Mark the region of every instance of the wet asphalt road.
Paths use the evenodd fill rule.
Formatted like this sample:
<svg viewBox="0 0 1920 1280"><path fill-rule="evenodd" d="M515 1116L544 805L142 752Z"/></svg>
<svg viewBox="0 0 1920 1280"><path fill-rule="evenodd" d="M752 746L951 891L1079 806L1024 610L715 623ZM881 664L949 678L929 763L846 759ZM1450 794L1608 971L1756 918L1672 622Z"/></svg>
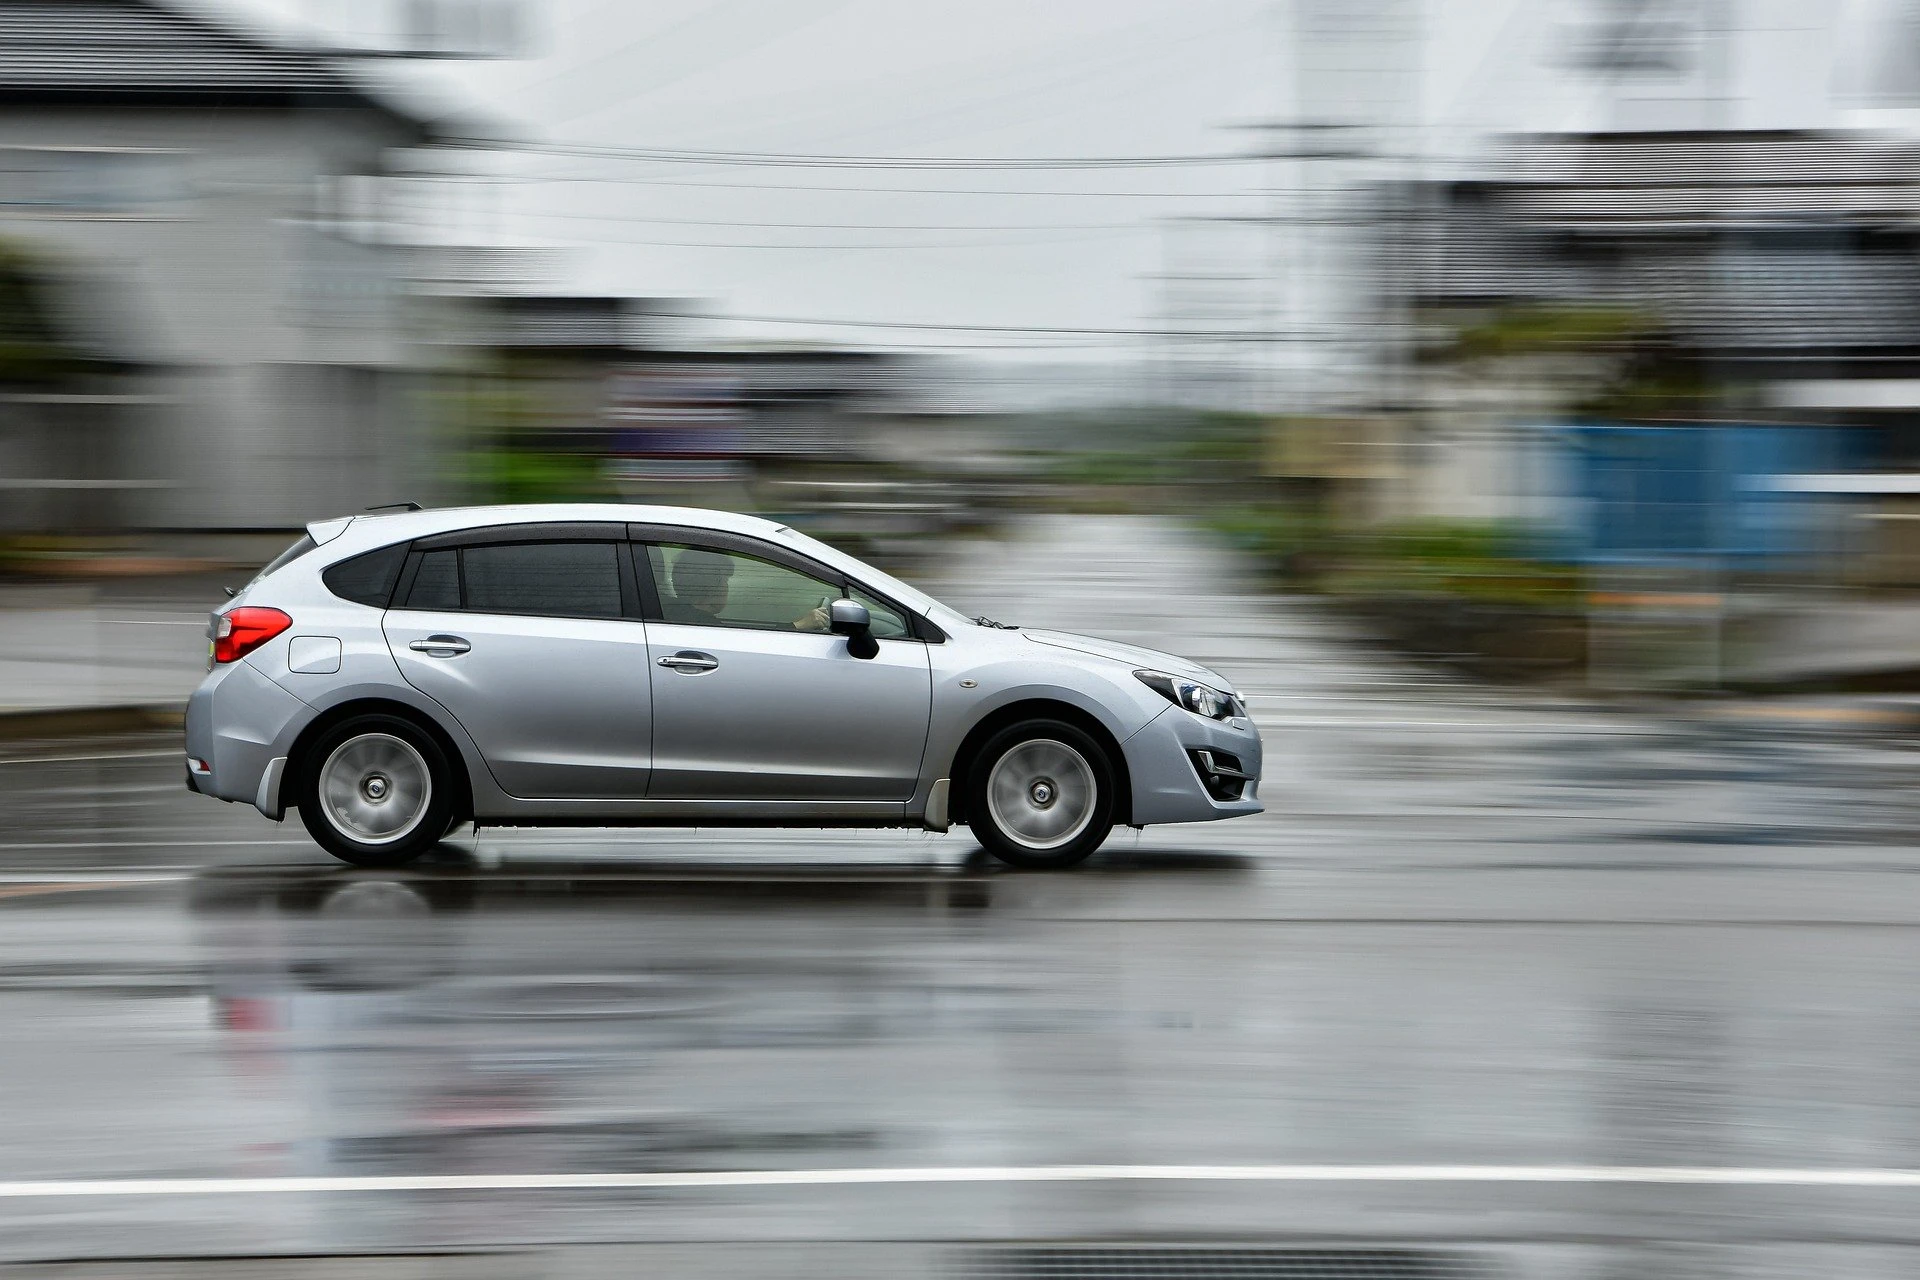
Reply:
<svg viewBox="0 0 1920 1280"><path fill-rule="evenodd" d="M1845 724L1595 710L1567 700L1466 687L1366 651L1314 607L1265 599L1200 539L1153 522L1083 519L1038 525L1022 543L964 548L941 589L959 608L1168 647L1220 667L1246 692L1268 741L1267 815L1235 823L1123 833L1079 873L1025 876L986 865L965 833L480 833L402 875L339 868L288 827L184 793L175 745L164 738L0 748L0 1260L356 1254L364 1274L1050 1274L1008 1241L1399 1249L1413 1276L1481 1262L1512 1276L1896 1276L1920 1271L1920 1186L1875 1184L1920 1164L1919 759L1909 742ZM404 1190L351 1181L240 1196L227 1181L134 1197L100 1180L419 1177ZM550 1175L696 1174L752 1173L751 1186L556 1187ZM1610 1171L1645 1167L1723 1170L1684 1186L1608 1181ZM1107 1171L1034 1183L1007 1173L1063 1165ZM966 1182L921 1182L897 1170L971 1170ZM1781 1185L1740 1185L1754 1170L1789 1171ZM847 1169L880 1171L851 1186L817 1180ZM1264 1180L1205 1172L1286 1165Z"/></svg>

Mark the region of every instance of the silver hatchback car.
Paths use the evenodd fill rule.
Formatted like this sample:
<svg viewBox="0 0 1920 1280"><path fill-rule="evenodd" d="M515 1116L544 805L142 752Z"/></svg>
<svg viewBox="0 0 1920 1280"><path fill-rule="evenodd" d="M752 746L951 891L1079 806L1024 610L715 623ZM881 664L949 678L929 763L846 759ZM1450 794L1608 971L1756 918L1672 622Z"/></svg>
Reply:
<svg viewBox="0 0 1920 1280"><path fill-rule="evenodd" d="M1178 657L1095 639L968 619L901 581L770 520L713 511L570 503L363 515L319 522L212 616L210 672L190 699L186 720L187 786L200 794L249 803L275 822L296 807L316 843L349 863L390 867L414 858L460 825L752 825L969 827L985 849L1015 866L1062 867L1086 858L1115 826L1201 821L1260 813L1261 740L1242 702L1222 677Z"/></svg>

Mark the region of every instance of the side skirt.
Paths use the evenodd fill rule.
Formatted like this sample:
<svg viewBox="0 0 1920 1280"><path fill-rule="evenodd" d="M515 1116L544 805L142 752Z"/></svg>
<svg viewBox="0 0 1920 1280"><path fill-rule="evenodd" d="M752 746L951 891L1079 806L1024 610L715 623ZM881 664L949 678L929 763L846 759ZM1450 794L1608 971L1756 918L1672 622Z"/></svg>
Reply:
<svg viewBox="0 0 1920 1280"><path fill-rule="evenodd" d="M922 825L900 802L662 801L528 802L509 811L477 814L476 823L489 827L534 826L643 827L652 826L753 827L854 827L877 828L914 827Z"/></svg>

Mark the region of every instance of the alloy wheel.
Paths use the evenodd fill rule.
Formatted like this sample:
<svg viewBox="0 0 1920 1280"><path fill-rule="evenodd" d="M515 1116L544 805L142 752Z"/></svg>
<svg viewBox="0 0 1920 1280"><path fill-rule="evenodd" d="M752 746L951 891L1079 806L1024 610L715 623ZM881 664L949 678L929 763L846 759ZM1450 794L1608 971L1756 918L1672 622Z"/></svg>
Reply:
<svg viewBox="0 0 1920 1280"><path fill-rule="evenodd" d="M1052 738L1036 738L1015 744L994 765L987 780L986 795L992 818L1007 838L1024 848L1038 851L1059 848L1075 840L1090 823L1096 807L1097 783L1092 766L1074 746Z"/></svg>
<svg viewBox="0 0 1920 1280"><path fill-rule="evenodd" d="M342 835L361 844L389 844L407 837L425 816L432 800L432 773L423 755L413 744L387 733L367 733L347 739L334 750L321 767L317 791L327 821Z"/></svg>

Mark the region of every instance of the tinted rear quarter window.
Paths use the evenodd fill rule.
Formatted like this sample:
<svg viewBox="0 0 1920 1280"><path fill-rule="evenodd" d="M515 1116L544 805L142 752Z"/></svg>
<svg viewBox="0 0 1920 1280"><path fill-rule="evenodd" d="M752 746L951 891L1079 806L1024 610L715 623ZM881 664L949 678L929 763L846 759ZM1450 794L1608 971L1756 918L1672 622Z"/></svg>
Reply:
<svg viewBox="0 0 1920 1280"><path fill-rule="evenodd" d="M460 606L460 596L457 551L448 549L428 552L422 558L407 596L404 607L417 610L457 610Z"/></svg>
<svg viewBox="0 0 1920 1280"><path fill-rule="evenodd" d="M477 611L614 619L623 615L617 547L612 543L575 543L518 543L464 548L461 553L466 609Z"/></svg>
<svg viewBox="0 0 1920 1280"><path fill-rule="evenodd" d="M407 555L407 545L403 543L371 551L340 562L326 569L321 576L329 592L345 600L381 608L386 607Z"/></svg>

